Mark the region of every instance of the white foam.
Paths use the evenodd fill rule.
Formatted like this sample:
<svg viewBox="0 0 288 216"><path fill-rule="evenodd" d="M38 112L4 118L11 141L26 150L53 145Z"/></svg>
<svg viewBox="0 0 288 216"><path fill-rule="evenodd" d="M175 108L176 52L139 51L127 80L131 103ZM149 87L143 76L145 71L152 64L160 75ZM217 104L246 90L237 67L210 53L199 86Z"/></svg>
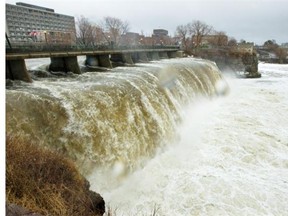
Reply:
<svg viewBox="0 0 288 216"><path fill-rule="evenodd" d="M231 91L228 97L211 101L203 101L185 111L185 121L179 129L180 139L178 143L170 146L167 150L148 162L146 166L129 176L115 188L109 186L99 187L99 179L93 184L93 175L91 178L92 188L101 193L109 206L116 210L116 215L148 215L156 209L156 215L274 215L286 215L288 211L287 201L288 197L288 100L287 96L288 88L288 74L283 73L287 70L287 66L259 64L260 71L265 75L263 79L244 80L228 80ZM272 70L275 66L278 70Z"/></svg>

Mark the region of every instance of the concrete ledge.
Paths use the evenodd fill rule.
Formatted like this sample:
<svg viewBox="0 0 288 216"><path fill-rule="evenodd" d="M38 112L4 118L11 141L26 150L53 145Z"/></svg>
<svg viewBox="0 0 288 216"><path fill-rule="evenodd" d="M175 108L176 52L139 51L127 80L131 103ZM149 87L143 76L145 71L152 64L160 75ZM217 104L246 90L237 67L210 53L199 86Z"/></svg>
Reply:
<svg viewBox="0 0 288 216"><path fill-rule="evenodd" d="M86 50L78 51L71 51L55 52L51 51L40 52L20 53L6 53L6 60L13 60L31 58L37 58L58 57L63 57L75 55L75 56L84 55L94 54L99 55L114 54L133 53L138 52L136 53L143 52L147 52L145 53L152 52L170 52L174 51L174 52L178 51L178 49L168 48L167 49L163 48L164 49L138 49L118 50L104 50L84 51Z"/></svg>
<svg viewBox="0 0 288 216"><path fill-rule="evenodd" d="M45 58L50 57L50 53L31 53L30 55L29 53L29 58Z"/></svg>

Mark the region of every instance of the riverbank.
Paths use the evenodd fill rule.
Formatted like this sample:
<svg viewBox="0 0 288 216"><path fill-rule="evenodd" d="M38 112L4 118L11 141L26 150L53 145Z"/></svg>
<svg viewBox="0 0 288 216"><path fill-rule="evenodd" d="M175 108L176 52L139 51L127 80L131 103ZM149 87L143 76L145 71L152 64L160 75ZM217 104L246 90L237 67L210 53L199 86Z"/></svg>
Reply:
<svg viewBox="0 0 288 216"><path fill-rule="evenodd" d="M62 155L40 147L34 143L28 142L17 137L9 136L6 139L6 215L14 216L19 215L32 215L77 216L81 215L90 216L103 215L105 211L105 203L102 197L97 193L90 190L90 184L78 171L72 161L65 158Z"/></svg>

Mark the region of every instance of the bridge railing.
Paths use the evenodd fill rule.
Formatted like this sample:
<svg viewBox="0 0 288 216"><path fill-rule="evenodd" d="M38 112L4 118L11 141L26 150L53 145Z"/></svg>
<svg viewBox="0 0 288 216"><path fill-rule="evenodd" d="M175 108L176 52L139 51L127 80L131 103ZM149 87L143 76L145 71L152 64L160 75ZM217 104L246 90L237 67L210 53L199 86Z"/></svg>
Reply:
<svg viewBox="0 0 288 216"><path fill-rule="evenodd" d="M101 45L93 46L75 45L53 44L11 44L10 48L6 43L6 53L21 53L40 52L44 52L71 51L95 51L116 50L123 50L150 49L180 49L179 46L169 45L136 45L138 46L132 45L134 46L124 45L119 46L113 45Z"/></svg>

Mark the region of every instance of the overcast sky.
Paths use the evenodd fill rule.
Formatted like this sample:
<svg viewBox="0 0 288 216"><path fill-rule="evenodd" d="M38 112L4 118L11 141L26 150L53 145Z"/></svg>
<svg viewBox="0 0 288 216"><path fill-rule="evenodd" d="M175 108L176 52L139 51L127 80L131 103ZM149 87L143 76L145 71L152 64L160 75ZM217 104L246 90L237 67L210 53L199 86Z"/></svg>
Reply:
<svg viewBox="0 0 288 216"><path fill-rule="evenodd" d="M154 28L161 28L169 30L169 35L174 36L177 25L186 24L194 20L200 20L212 26L217 30L226 32L229 37L233 37L238 40L242 39L253 42L257 44L262 44L269 39L274 39L280 44L288 41L288 0L17 0L6 0L6 3L14 4L17 2L23 2L55 9L56 13L71 15L77 17L81 15L96 23L106 16L113 16L129 22L130 26L130 31L141 33L143 31L145 35L151 35Z"/></svg>

